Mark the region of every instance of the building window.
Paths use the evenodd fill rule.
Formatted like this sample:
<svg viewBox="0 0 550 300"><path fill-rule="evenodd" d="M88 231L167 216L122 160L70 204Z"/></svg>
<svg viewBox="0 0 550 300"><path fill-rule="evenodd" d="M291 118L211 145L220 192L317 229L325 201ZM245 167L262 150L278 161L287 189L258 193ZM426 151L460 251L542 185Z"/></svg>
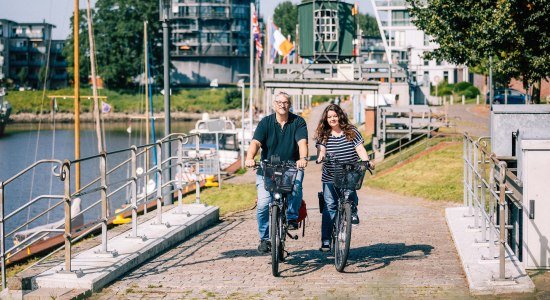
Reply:
<svg viewBox="0 0 550 300"><path fill-rule="evenodd" d="M392 26L408 26L410 25L410 21L409 12L406 10L403 10L399 11L392 11Z"/></svg>
<svg viewBox="0 0 550 300"><path fill-rule="evenodd" d="M338 40L337 23L338 22L337 11L335 10L316 10L314 14L315 14L315 18L316 30L315 38L317 41L334 42Z"/></svg>
<svg viewBox="0 0 550 300"><path fill-rule="evenodd" d="M399 47L404 47L405 45L405 40L406 38L405 31L396 31L395 34L394 46Z"/></svg>
<svg viewBox="0 0 550 300"><path fill-rule="evenodd" d="M443 79L445 82L449 82L449 76L448 71L444 71L443 74Z"/></svg>
<svg viewBox="0 0 550 300"><path fill-rule="evenodd" d="M429 60L425 59L424 60L423 64L424 62L424 66L428 66L429 64Z"/></svg>

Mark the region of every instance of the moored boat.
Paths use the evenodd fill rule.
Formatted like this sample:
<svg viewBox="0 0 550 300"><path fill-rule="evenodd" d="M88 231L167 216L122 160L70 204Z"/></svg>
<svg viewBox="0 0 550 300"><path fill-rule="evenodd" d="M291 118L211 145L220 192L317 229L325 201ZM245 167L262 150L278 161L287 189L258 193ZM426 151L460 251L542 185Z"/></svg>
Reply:
<svg viewBox="0 0 550 300"><path fill-rule="evenodd" d="M12 109L10 104L5 98L5 90L4 88L0 88L0 136L2 136L9 119L10 114Z"/></svg>

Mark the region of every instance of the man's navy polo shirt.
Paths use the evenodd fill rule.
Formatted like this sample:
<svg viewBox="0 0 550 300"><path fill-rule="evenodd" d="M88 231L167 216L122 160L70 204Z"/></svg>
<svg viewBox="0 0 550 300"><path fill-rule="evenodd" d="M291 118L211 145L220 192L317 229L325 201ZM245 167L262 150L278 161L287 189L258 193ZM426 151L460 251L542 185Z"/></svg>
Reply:
<svg viewBox="0 0 550 300"><path fill-rule="evenodd" d="M261 160L268 159L273 155L278 155L282 161L296 161L300 158L299 154L298 141L304 139L308 140L307 126L305 121L303 118L292 113L289 113L287 121L282 128L276 119L276 114L272 114L263 118L259 123L254 133L253 139L254 139L261 143Z"/></svg>

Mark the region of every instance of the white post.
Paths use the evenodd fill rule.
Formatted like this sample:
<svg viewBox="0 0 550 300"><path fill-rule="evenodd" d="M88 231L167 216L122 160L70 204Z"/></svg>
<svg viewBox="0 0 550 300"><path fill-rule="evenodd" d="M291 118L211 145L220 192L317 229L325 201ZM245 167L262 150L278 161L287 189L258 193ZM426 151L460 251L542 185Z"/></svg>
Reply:
<svg viewBox="0 0 550 300"><path fill-rule="evenodd" d="M465 103L465 95L462 95L462 105L466 104Z"/></svg>
<svg viewBox="0 0 550 300"><path fill-rule="evenodd" d="M478 94L476 97L476 104L479 105L480 103L480 97Z"/></svg>
<svg viewBox="0 0 550 300"><path fill-rule="evenodd" d="M241 120L242 132L241 151L241 169L245 169L245 158L244 149L246 140L245 139L245 128L244 124L245 112L245 97L244 80L240 79L242 80L240 87L241 87L242 95L242 103Z"/></svg>
<svg viewBox="0 0 550 300"><path fill-rule="evenodd" d="M454 99L453 95L450 95L450 105L453 105L454 103Z"/></svg>
<svg viewBox="0 0 550 300"><path fill-rule="evenodd" d="M254 2L251 2L250 5L250 73L249 80L250 84L249 97L249 106L250 130L252 134L252 125L253 111L252 113L253 105L253 81L254 53L254 49L255 45L254 41L253 24L252 26L253 20L253 16L256 10L255 7ZM243 136L243 141L244 139L244 134Z"/></svg>

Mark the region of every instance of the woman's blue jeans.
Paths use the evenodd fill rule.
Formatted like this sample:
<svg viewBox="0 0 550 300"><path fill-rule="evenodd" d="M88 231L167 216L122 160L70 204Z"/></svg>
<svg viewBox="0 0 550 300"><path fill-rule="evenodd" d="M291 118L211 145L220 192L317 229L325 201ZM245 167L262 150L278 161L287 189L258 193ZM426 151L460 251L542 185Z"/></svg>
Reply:
<svg viewBox="0 0 550 300"><path fill-rule="evenodd" d="M332 234L333 224L337 209L338 205L337 201L338 197L336 190L333 183L323 183L323 192L325 204L322 215L322 221L321 240L323 241L328 240L329 242L332 238ZM352 210L356 210L358 199L356 191L350 192L349 198L352 202Z"/></svg>
<svg viewBox="0 0 550 300"><path fill-rule="evenodd" d="M264 181L264 177L260 175L256 175L256 184L258 200L257 201L257 217L259 234L260 240L269 240L269 205L273 198L273 194L265 190ZM304 170L298 170L292 192L288 200L287 216L287 220L297 220L302 198L302 183L304 175Z"/></svg>

